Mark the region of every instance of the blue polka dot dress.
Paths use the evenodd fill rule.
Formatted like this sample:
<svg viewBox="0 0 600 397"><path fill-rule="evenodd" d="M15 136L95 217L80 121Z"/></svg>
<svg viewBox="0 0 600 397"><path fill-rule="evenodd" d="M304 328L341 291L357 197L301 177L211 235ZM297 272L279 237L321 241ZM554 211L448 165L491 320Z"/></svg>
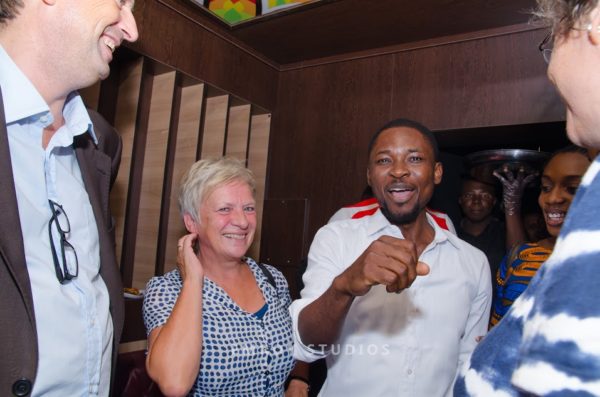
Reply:
<svg viewBox="0 0 600 397"><path fill-rule="evenodd" d="M273 287L253 259L247 258L246 262L252 271L267 303L258 313L248 313L241 309L227 294L223 289L205 277L203 288L203 347L201 358L200 373L188 396L217 396L221 397L248 396L283 396L283 385L294 364L292 356L292 324L288 309L291 301L286 280L280 272L271 266L266 265L274 277L277 288ZM144 320L148 335L154 328L165 324L172 311L183 284L178 270L174 270L162 276L152 278L147 285L143 308Z"/></svg>

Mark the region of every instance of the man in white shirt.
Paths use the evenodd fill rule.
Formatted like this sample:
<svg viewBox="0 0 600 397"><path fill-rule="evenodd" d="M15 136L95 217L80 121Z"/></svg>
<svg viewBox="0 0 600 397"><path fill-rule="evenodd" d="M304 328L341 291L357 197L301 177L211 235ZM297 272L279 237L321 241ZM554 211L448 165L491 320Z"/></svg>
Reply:
<svg viewBox="0 0 600 397"><path fill-rule="evenodd" d="M99 79L107 77L114 50L123 40L136 41L138 34L132 10L134 0L0 0L0 212L4 215L0 227L0 358L0 396L58 397L75 396L108 396L124 316L122 288L114 250L114 227L108 205L109 188L115 177L121 155L121 141L115 131L96 113L88 112L76 90L93 84Z"/></svg>
<svg viewBox="0 0 600 397"><path fill-rule="evenodd" d="M290 309L294 322L295 358L306 361L327 357L328 375L319 395L325 397L369 396L451 396L453 383L458 369L474 348L479 336L486 334L491 297L489 268L484 254L439 226L425 210L436 184L441 181L443 169L438 159L438 148L433 134L424 126L411 120L397 119L387 124L374 135L369 146L367 178L380 207L372 216L330 223L319 230L311 246L301 299L293 303Z"/></svg>

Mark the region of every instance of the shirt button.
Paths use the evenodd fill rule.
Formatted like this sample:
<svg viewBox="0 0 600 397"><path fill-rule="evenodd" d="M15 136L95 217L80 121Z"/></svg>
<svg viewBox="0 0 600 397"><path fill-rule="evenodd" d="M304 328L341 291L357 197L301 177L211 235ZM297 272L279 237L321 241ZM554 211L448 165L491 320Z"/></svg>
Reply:
<svg viewBox="0 0 600 397"><path fill-rule="evenodd" d="M12 388L13 395L18 396L25 396L30 394L32 388L32 384L30 380L25 378L22 378L13 383Z"/></svg>
<svg viewBox="0 0 600 397"><path fill-rule="evenodd" d="M408 369L407 372L408 375L412 375L413 372L412 369Z"/></svg>

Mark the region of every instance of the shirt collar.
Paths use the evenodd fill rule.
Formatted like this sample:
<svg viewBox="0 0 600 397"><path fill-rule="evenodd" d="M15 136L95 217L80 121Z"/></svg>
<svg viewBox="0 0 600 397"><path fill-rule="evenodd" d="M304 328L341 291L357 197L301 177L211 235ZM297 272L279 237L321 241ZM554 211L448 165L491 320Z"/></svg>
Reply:
<svg viewBox="0 0 600 397"><path fill-rule="evenodd" d="M52 122L52 118L48 105L30 81L14 62L0 44L0 86L2 90L6 125L32 117L41 118L46 117L46 126ZM74 91L67 97L63 111L63 116L68 129L73 132L73 136L78 135L88 131L97 145L97 138L90 118L86 108L79 94Z"/></svg>
<svg viewBox="0 0 600 397"><path fill-rule="evenodd" d="M6 52L0 44L0 85L3 93L6 124L10 124L19 120L36 115L41 115L45 113L49 113L49 107L30 81L22 72Z"/></svg>
<svg viewBox="0 0 600 397"><path fill-rule="evenodd" d="M380 207L373 215L368 218L367 231L368 235L372 235L381 232L383 229L388 228L396 234L403 238L402 233L400 228L392 225L382 213ZM441 243L447 240L456 248L459 248L459 243L455 240L458 238L448 231L441 228L430 214L426 212L426 217L428 222L434 229L435 233L433 243L436 244Z"/></svg>
<svg viewBox="0 0 600 397"><path fill-rule="evenodd" d="M91 136L96 145L98 142L93 125L86 107L81 97L78 92L75 91L70 93L66 100L63 110L63 117L65 118L65 122L69 128L69 130L74 132L74 136L82 134L87 131Z"/></svg>
<svg viewBox="0 0 600 397"><path fill-rule="evenodd" d="M382 213L379 207L376 212L368 218L367 230L367 234L370 236L378 233L382 231L383 229L388 228L397 230L397 232L401 234L400 228L393 225L388 221Z"/></svg>
<svg viewBox="0 0 600 397"><path fill-rule="evenodd" d="M448 230L444 229L438 224L430 213L426 212L426 216L429 223L434 229L435 233L434 239L434 243L437 244L447 241L451 243L456 249L460 249L460 244L457 240L459 238Z"/></svg>

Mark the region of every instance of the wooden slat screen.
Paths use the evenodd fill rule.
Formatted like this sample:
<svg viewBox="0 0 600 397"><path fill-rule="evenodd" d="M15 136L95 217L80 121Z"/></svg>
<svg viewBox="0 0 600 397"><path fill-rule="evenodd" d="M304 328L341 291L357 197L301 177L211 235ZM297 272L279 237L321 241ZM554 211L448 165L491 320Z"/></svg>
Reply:
<svg viewBox="0 0 600 397"><path fill-rule="evenodd" d="M185 231L179 212L177 199L180 179L189 166L199 158L216 157L226 154L243 160L257 177L257 192L258 230L249 254L258 260L260 243L260 230L265 184L270 124L270 114L259 107L144 57L129 54L126 62L118 63L114 82L107 89L101 83L80 92L88 107L98 109L114 109L114 124L123 139L123 152L120 170L111 195L111 207L116 220L117 254L121 264L124 285L143 289L150 277L172 270L175 266L177 240Z"/></svg>

